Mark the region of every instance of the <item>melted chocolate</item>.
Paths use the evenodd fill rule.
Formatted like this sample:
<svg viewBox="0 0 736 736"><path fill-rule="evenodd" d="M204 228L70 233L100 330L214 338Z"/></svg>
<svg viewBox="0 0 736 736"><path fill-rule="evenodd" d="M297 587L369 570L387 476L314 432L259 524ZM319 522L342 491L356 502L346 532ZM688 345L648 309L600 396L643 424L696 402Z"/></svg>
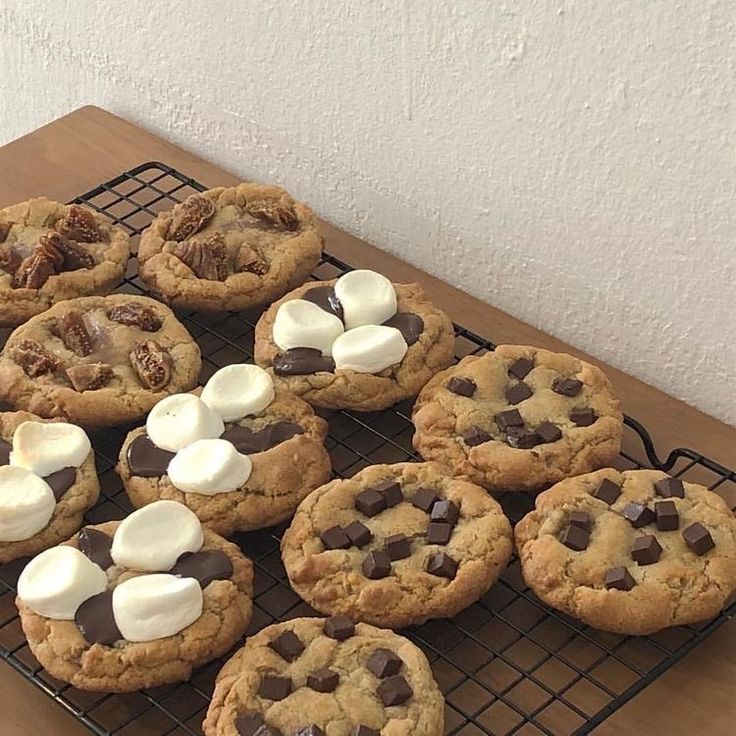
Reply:
<svg viewBox="0 0 736 736"><path fill-rule="evenodd" d="M254 454L265 451L297 435L304 433L304 429L299 425L291 422L278 422L268 425L259 431L254 431L246 427L236 425L229 428L224 432L221 438L232 443L241 454Z"/></svg>
<svg viewBox="0 0 736 736"><path fill-rule="evenodd" d="M81 552L104 570L113 565L113 561L110 552L113 540L110 536L103 532L89 527L85 527L79 532L78 539L78 545Z"/></svg>
<svg viewBox="0 0 736 736"><path fill-rule="evenodd" d="M420 316L410 313L397 313L383 324L386 326L393 327L399 330L404 338L408 346L414 345L424 330L424 323Z"/></svg>
<svg viewBox="0 0 736 736"><path fill-rule="evenodd" d="M72 467L66 467L48 476L44 477L44 481L49 485L57 501L59 501L66 491L76 482L77 474L76 468Z"/></svg>
<svg viewBox="0 0 736 736"><path fill-rule="evenodd" d="M335 368L334 360L328 356L322 356L320 351L312 348L292 348L277 356L274 360L273 367L276 375L286 376L291 375L305 375L320 372L334 372Z"/></svg>
<svg viewBox="0 0 736 736"><path fill-rule="evenodd" d="M343 310L342 306L334 291L333 286L319 286L310 289L303 294L301 298L317 305L326 311L337 316L340 320L344 321Z"/></svg>
<svg viewBox="0 0 736 736"><path fill-rule="evenodd" d="M169 574L195 578L203 589L214 580L229 579L233 573L232 561L224 552L217 550L207 550L194 553L185 553L180 556L173 568L169 570Z"/></svg>
<svg viewBox="0 0 736 736"><path fill-rule="evenodd" d="M98 594L86 600L80 605L75 614L75 623L84 637L88 642L109 645L124 638L115 623L112 602L112 591Z"/></svg>
<svg viewBox="0 0 736 736"><path fill-rule="evenodd" d="M7 465L9 464L9 458L12 448L12 444L3 439L0 439L0 466Z"/></svg>
<svg viewBox="0 0 736 736"><path fill-rule="evenodd" d="M143 477L159 477L166 474L169 463L173 458L175 454L157 447L146 435L140 435L134 439L128 448L127 459L131 474Z"/></svg>

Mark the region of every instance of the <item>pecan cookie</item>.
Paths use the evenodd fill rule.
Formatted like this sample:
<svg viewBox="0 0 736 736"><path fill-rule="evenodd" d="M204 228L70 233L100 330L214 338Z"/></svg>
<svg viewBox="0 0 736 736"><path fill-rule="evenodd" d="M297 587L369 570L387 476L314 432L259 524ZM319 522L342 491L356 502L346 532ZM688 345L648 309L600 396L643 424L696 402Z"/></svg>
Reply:
<svg viewBox="0 0 736 736"><path fill-rule="evenodd" d="M525 581L543 601L601 630L627 634L648 634L667 627L700 621L716 615L736 589L736 520L724 500L704 487L671 478L661 471L605 469L562 481L538 496L535 508L514 529Z"/></svg>
<svg viewBox="0 0 736 736"><path fill-rule="evenodd" d="M43 198L37 198L0 210L0 326L15 326L46 310L56 302L81 296L107 294L123 280L129 256L128 236L122 228L114 226L105 217L78 205L65 205Z"/></svg>
<svg viewBox="0 0 736 736"><path fill-rule="evenodd" d="M311 493L299 507L281 545L283 563L295 592L322 613L344 614L358 620L392 628L421 623L431 618L451 617L478 599L504 571L512 552L511 528L499 505L482 488L447 475L447 470L435 462L369 466L350 479L335 480Z"/></svg>
<svg viewBox="0 0 736 736"><path fill-rule="evenodd" d="M176 307L205 311L238 310L269 303L306 280L320 259L323 240L316 217L309 207L295 200L281 187L249 183L227 188L219 187L189 197L171 211L161 213L141 236L138 255L142 280L166 301Z"/></svg>
<svg viewBox="0 0 736 736"><path fill-rule="evenodd" d="M425 459L437 460L451 467L455 473L496 492L534 490L568 477L609 465L619 452L624 419L608 378L599 369L570 355L524 346L503 345L482 356L467 356L458 364L435 376L419 394L413 410L414 446Z"/></svg>
<svg viewBox="0 0 736 736"><path fill-rule="evenodd" d="M254 636L224 665L217 678L214 694L203 725L204 736L355 736L403 735L408 736L441 736L444 732L444 701L425 656L414 644L397 634L362 623L356 625L340 615L331 619L299 618L267 627Z"/></svg>
<svg viewBox="0 0 736 736"><path fill-rule="evenodd" d="M0 357L0 396L16 408L23 408L45 417L64 417L74 422L95 426L110 426L134 420L142 416L163 396L194 387L201 366L200 351L193 339L167 306L147 297L118 294L105 297L84 297L59 303L13 331Z"/></svg>
<svg viewBox="0 0 736 736"><path fill-rule="evenodd" d="M84 690L127 692L188 679L193 669L226 653L243 635L252 615L252 563L233 545L211 531L201 529L195 516L178 503L163 502L134 513L122 522L112 522L86 527L65 544L47 550L30 562L19 578L17 603L23 630L32 653L51 675Z"/></svg>
<svg viewBox="0 0 736 736"><path fill-rule="evenodd" d="M305 284L289 293L265 312L256 326L254 358L257 364L272 371L276 384L287 388L316 406L333 409L346 408L363 411L381 410L415 395L434 374L451 364L454 346L454 330L449 318L432 304L418 284L393 284L381 275L371 271L353 271L336 280Z"/></svg>

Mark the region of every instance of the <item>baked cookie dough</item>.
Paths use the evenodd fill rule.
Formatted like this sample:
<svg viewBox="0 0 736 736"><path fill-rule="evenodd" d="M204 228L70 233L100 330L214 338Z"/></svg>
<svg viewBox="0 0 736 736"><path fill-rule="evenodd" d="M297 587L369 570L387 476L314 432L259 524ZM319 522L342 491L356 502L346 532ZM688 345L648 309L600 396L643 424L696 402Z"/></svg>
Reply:
<svg viewBox="0 0 736 736"><path fill-rule="evenodd" d="M210 379L199 396L194 394L175 395L163 400L150 413L146 425L129 433L121 449L117 469L132 504L138 508L159 499L170 499L188 506L206 526L223 535L271 526L290 517L301 500L311 491L329 479L332 467L324 443L328 425L302 400L282 388L275 389L268 373L254 365L236 364L219 370Z"/></svg>
<svg viewBox="0 0 736 736"><path fill-rule="evenodd" d="M253 566L237 547L200 525L194 514L178 503L163 501L133 513L123 521L85 527L65 544L46 550L28 564L19 578L17 604L24 633L35 657L51 675L84 690L127 692L188 679L193 669L227 652L241 638L251 618Z"/></svg>
<svg viewBox="0 0 736 736"><path fill-rule="evenodd" d="M99 214L78 205L65 205L43 198L37 198L0 210L0 326L15 326L46 310L56 302L81 296L107 294L123 280L129 256L129 237L122 228L112 225L108 219Z"/></svg>
<svg viewBox="0 0 736 736"><path fill-rule="evenodd" d="M97 502L100 489L93 452L88 437L81 428L65 423L45 420L27 411L0 413L0 565L21 557L33 555L66 539L80 527L84 513Z"/></svg>
<svg viewBox="0 0 736 736"><path fill-rule="evenodd" d="M624 420L619 403L607 378L600 369L569 355L526 346L503 345L482 356L469 356L434 377L421 392L414 406L412 419L415 426L413 444L423 458L444 463L460 476L496 492L535 490L563 479L609 465L619 452Z"/></svg>
<svg viewBox="0 0 736 736"><path fill-rule="evenodd" d="M449 318L432 304L418 284L394 284L374 271L360 270L349 272L337 280L308 283L292 291L266 311L257 324L255 334L255 362L272 372L277 385L284 386L315 406L332 409L345 408L363 411L381 410L415 395L434 374L451 363L454 349L454 330Z"/></svg>
<svg viewBox="0 0 736 736"><path fill-rule="evenodd" d="M441 736L444 732L444 701L425 656L413 643L395 633L362 623L354 624L343 616L329 619L299 618L267 627L254 636L226 663L218 675L212 700L203 725L204 736L364 736Z"/></svg>
<svg viewBox="0 0 736 736"><path fill-rule="evenodd" d="M514 528L525 583L546 603L598 629L625 634L648 634L670 626L697 622L716 615L736 589L736 520L723 498L701 486L669 477L661 471L605 469L562 481L537 497L535 509Z"/></svg>
<svg viewBox="0 0 736 736"><path fill-rule="evenodd" d="M449 476L446 469L436 463L403 463L368 467L351 478L331 482L313 492L302 502L281 543L282 558L293 589L307 602L322 613L346 615L354 619L393 628L422 623L430 618L451 617L478 599L499 578L512 553L511 528L499 505L480 487Z"/></svg>
<svg viewBox="0 0 736 736"><path fill-rule="evenodd" d="M316 217L308 206L295 200L283 188L252 183L226 188L221 187L192 195L169 211L161 213L141 236L138 255L142 280L166 301L176 307L206 311L239 310L270 303L307 279L321 257L323 240Z"/></svg>
<svg viewBox="0 0 736 736"><path fill-rule="evenodd" d="M83 297L59 303L14 330L0 355L0 397L16 408L26 409L44 417L64 417L76 423L94 426L110 426L132 421L144 415L155 403L168 394L191 389L195 385L201 366L200 352L196 343L167 306L147 297L117 294L104 297Z"/></svg>

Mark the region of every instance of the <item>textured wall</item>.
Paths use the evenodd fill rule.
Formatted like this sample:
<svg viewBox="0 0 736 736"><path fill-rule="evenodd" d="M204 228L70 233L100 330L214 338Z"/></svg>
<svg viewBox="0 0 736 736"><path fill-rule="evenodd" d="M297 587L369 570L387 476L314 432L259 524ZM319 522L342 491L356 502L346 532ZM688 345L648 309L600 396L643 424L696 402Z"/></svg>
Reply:
<svg viewBox="0 0 736 736"><path fill-rule="evenodd" d="M331 221L470 292L730 422L736 424L736 385L734 151L734 7L731 0L529 1L514 3L473 0L325 0L232 2L127 0L121 3L2 0L0 12L0 144L76 107L93 102L138 122L247 177L281 182Z"/></svg>

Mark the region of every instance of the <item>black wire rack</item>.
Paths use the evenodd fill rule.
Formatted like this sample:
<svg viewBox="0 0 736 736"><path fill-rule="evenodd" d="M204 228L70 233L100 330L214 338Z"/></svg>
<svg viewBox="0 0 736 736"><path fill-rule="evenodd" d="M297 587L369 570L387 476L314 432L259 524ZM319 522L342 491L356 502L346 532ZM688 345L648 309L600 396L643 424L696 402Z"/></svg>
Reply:
<svg viewBox="0 0 736 736"><path fill-rule="evenodd" d="M451 620L438 620L402 631L426 652L446 700L446 734L586 735L736 613L736 603L712 620L699 625L671 628L646 637L629 637L597 631L542 604L524 584L516 558L498 582L480 600ZM40 667L25 642L14 602L17 579L25 560L0 567L0 656L96 734L122 736L201 735L201 725L222 659L196 671L189 682L123 695L83 692L53 678ZM384 411L369 413L338 411L325 415L329 422L328 447L335 477L348 477L369 464L418 460L412 448L411 402L404 402ZM205 186L164 164L150 161L74 199L93 208L128 230L136 246L137 237L156 215ZM290 589L278 550L283 527L235 536L237 541L256 566L254 616L248 635L273 622L315 613ZM690 481L701 483L726 497L732 508L736 500L736 473L688 448L677 448L661 461L647 432L639 423L627 416L624 450L618 460L619 469L655 467ZM223 365L252 360L254 330L260 311L208 314L181 311L179 317L199 344L203 355L202 382ZM122 518L133 510L113 469L128 427L91 431L102 488L100 502L86 515L87 524ZM456 358L493 351L495 344L456 325ZM532 497L524 494L508 494L500 499L513 523L534 506ZM341 275L351 267L326 253L312 277L325 280ZM120 293L145 293L133 258ZM0 336L3 345L9 330L2 330Z"/></svg>

